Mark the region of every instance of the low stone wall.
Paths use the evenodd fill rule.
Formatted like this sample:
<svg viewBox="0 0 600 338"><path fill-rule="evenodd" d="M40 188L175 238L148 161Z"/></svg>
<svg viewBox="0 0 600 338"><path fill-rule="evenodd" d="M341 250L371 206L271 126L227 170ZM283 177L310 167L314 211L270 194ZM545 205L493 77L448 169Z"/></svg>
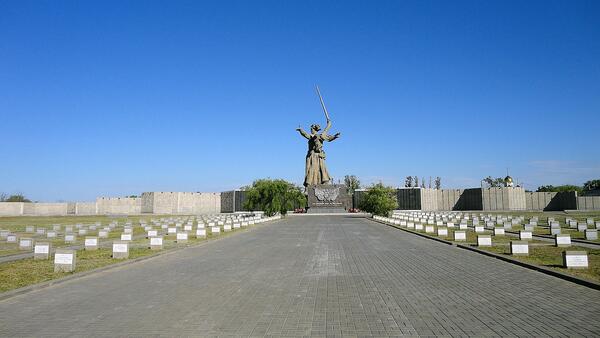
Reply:
<svg viewBox="0 0 600 338"><path fill-rule="evenodd" d="M221 212L221 193L182 192L144 192L141 198L141 209L143 213L166 214L213 214Z"/></svg>
<svg viewBox="0 0 600 338"><path fill-rule="evenodd" d="M30 216L53 216L68 215L68 203L24 203L23 208L23 215Z"/></svg>
<svg viewBox="0 0 600 338"><path fill-rule="evenodd" d="M141 198L117 198L99 197L96 201L96 206L97 214L103 215L114 214L141 214Z"/></svg>
<svg viewBox="0 0 600 338"><path fill-rule="evenodd" d="M582 197L577 197L577 209L580 210L600 210L600 196L580 196Z"/></svg>
<svg viewBox="0 0 600 338"><path fill-rule="evenodd" d="M19 216L23 214L23 208L25 203L19 202L0 202L0 216Z"/></svg>
<svg viewBox="0 0 600 338"><path fill-rule="evenodd" d="M565 210L572 210L577 209L577 193L573 191L574 192L525 192L526 206L526 210L560 211Z"/></svg>
<svg viewBox="0 0 600 338"><path fill-rule="evenodd" d="M75 214L78 215L95 215L97 212L96 203L94 202L77 202L79 203L75 203Z"/></svg>
<svg viewBox="0 0 600 338"><path fill-rule="evenodd" d="M524 189L519 187L498 187L496 188L486 188L482 189L482 210L487 211L516 210L526 210L525 193Z"/></svg>

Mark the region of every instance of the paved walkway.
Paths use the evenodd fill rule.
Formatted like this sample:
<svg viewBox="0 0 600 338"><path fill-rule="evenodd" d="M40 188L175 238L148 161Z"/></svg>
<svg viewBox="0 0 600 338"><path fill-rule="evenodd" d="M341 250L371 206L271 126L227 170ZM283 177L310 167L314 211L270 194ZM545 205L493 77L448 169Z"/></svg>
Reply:
<svg viewBox="0 0 600 338"><path fill-rule="evenodd" d="M202 246L81 278L37 291L0 301L0 336L121 336L125 335L254 336L398 336L554 336L600 335L600 292L491 258L426 239L364 219L345 216L303 216L295 217Z"/></svg>

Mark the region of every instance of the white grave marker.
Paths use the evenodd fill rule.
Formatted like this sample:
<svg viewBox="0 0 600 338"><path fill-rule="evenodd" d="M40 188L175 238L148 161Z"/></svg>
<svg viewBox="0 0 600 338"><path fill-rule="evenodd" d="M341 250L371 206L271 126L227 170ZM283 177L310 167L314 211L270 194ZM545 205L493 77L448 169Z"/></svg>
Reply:
<svg viewBox="0 0 600 338"><path fill-rule="evenodd" d="M41 243L43 242L39 242L35 244L34 249L34 260L45 260L49 259L50 247L51 244L47 242Z"/></svg>
<svg viewBox="0 0 600 338"><path fill-rule="evenodd" d="M120 241L122 242L114 241L113 244L112 249L113 255L112 255L114 259L123 259L128 258L129 252L129 246L128 242L126 242Z"/></svg>
<svg viewBox="0 0 600 338"><path fill-rule="evenodd" d="M71 272L75 270L76 264L76 251L74 250L57 249L55 253L54 260L54 272Z"/></svg>
<svg viewBox="0 0 600 338"><path fill-rule="evenodd" d="M589 268L588 257L587 252L583 251L564 251L563 254L563 264L566 268L579 269L585 269Z"/></svg>

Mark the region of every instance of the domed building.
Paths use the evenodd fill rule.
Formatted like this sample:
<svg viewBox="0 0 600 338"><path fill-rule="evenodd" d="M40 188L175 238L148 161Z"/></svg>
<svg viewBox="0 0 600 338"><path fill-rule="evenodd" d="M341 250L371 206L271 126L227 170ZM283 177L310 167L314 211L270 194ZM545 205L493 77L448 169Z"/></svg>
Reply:
<svg viewBox="0 0 600 338"><path fill-rule="evenodd" d="M514 183L512 177L507 175L504 180L505 187L514 187Z"/></svg>

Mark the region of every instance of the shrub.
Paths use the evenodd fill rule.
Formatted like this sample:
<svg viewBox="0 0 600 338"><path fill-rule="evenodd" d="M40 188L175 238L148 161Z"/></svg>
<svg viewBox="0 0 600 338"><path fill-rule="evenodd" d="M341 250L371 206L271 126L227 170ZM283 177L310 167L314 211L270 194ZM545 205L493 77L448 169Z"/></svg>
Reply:
<svg viewBox="0 0 600 338"><path fill-rule="evenodd" d="M278 179L274 180L268 179L261 179L253 182L252 186L247 188L246 193L246 200L243 207L250 211L259 210L264 212L266 216L271 216L279 212L280 214L285 215L288 210L293 210L297 208L304 208L306 204L306 198L299 187L284 180Z"/></svg>
<svg viewBox="0 0 600 338"><path fill-rule="evenodd" d="M398 207L397 201L396 190L392 187L383 186L382 182L371 186L365 193L359 206L362 210L375 215L384 216L388 216L391 211Z"/></svg>

